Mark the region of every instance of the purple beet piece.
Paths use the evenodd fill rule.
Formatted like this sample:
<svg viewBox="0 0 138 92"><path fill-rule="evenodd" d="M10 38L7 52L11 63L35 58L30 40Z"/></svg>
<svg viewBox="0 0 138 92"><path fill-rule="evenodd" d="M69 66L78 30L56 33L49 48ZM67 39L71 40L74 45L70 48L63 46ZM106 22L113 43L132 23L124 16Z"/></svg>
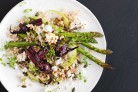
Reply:
<svg viewBox="0 0 138 92"><path fill-rule="evenodd" d="M30 31L30 29L25 25L27 24L19 24L19 27L20 29L16 31L10 33L14 34L18 34L20 33L23 34L27 34L25 33Z"/></svg>
<svg viewBox="0 0 138 92"><path fill-rule="evenodd" d="M30 29L25 25L27 24L20 24L19 27L20 27L19 31L20 33L24 33L24 35L27 31L28 33Z"/></svg>
<svg viewBox="0 0 138 92"><path fill-rule="evenodd" d="M41 19L34 20L31 22L29 23L32 24L38 26L42 25L42 19L40 18Z"/></svg>
<svg viewBox="0 0 138 92"><path fill-rule="evenodd" d="M41 61L41 60L37 54L32 47L29 47L26 51L26 53L29 59L35 64Z"/></svg>
<svg viewBox="0 0 138 92"><path fill-rule="evenodd" d="M38 65L40 70L46 72L47 73L51 73L52 71L51 64L47 62L43 63L41 63Z"/></svg>
<svg viewBox="0 0 138 92"><path fill-rule="evenodd" d="M73 48L68 48L67 44L61 45L62 41L60 40L59 40L56 45L56 51L55 51L57 56L60 57L64 56L65 55L69 52L77 48L78 48L78 46Z"/></svg>
<svg viewBox="0 0 138 92"><path fill-rule="evenodd" d="M47 52L48 54L48 51L42 50L41 49L38 53L39 58L42 59Z"/></svg>
<svg viewBox="0 0 138 92"><path fill-rule="evenodd" d="M49 45L46 46L41 50L37 52L37 53L41 60L42 58L43 60L44 55L47 54L50 49Z"/></svg>
<svg viewBox="0 0 138 92"><path fill-rule="evenodd" d="M24 51L26 52L26 54L31 61L35 64L37 63L37 61L33 54L28 50Z"/></svg>

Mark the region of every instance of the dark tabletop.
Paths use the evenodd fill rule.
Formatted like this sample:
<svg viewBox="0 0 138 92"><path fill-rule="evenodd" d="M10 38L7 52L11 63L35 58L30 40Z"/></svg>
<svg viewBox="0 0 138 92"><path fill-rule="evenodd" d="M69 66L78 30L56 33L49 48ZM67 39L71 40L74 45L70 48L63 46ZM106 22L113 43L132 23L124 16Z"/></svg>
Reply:
<svg viewBox="0 0 138 92"><path fill-rule="evenodd" d="M138 0L77 0L79 1L90 9L96 16L100 22L104 30L108 46L108 48L112 49L115 53L107 57L107 59L108 63L112 65L115 69L111 71L104 70L104 71L100 80L92 92L138 92ZM0 5L0 21L10 9L21 0L1 0ZM0 85L0 92L7 92L1 84Z"/></svg>

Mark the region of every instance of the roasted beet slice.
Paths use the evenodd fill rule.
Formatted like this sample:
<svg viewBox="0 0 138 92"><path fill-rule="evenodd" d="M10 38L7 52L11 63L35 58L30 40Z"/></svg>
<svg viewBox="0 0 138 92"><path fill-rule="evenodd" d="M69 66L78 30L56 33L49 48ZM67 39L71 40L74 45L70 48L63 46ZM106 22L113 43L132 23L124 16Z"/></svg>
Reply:
<svg viewBox="0 0 138 92"><path fill-rule="evenodd" d="M61 57L65 55L69 52L79 47L69 48L68 48L67 44L62 45L62 41L60 39L56 44L55 53L56 51L56 56Z"/></svg>
<svg viewBox="0 0 138 92"><path fill-rule="evenodd" d="M27 31L28 33L30 29L25 25L27 24L19 24L19 27L20 29L16 31L10 33L14 34L18 34L21 33L22 34L26 34Z"/></svg>
<svg viewBox="0 0 138 92"><path fill-rule="evenodd" d="M56 48L56 52L55 50L57 56L60 56L58 57L63 56L68 53L67 49L67 45L66 44L62 46L58 45Z"/></svg>
<svg viewBox="0 0 138 92"><path fill-rule="evenodd" d="M39 58L42 59L47 52L48 54L48 51L42 50L41 49L38 53Z"/></svg>
<svg viewBox="0 0 138 92"><path fill-rule="evenodd" d="M40 18L41 19L34 20L31 22L29 23L32 24L38 26L42 25L42 19Z"/></svg>
<svg viewBox="0 0 138 92"><path fill-rule="evenodd" d="M24 33L29 32L30 29L25 25L27 24L21 24L19 26L20 28L19 32L22 33L26 34Z"/></svg>
<svg viewBox="0 0 138 92"><path fill-rule="evenodd" d="M47 62L43 63L39 63L38 66L40 70L46 72L47 73L51 73L52 71L51 64Z"/></svg>
<svg viewBox="0 0 138 92"><path fill-rule="evenodd" d="M44 48L37 52L37 53L41 60L42 58L43 60L44 55L47 54L50 49L49 45L46 45Z"/></svg>
<svg viewBox="0 0 138 92"><path fill-rule="evenodd" d="M26 51L26 53L28 57L35 65L39 67L40 70L48 73L51 73L52 69L51 68L51 64L47 62L48 61L44 59L44 55L48 52L48 48L46 47L43 49L37 52L34 52L36 51L32 48L34 47L29 47Z"/></svg>
<svg viewBox="0 0 138 92"><path fill-rule="evenodd" d="M37 61L34 55L28 50L24 51L26 52L26 54L31 61L35 64L37 63Z"/></svg>
<svg viewBox="0 0 138 92"><path fill-rule="evenodd" d="M33 47L29 47L28 50L33 54L35 54L36 53Z"/></svg>
<svg viewBox="0 0 138 92"><path fill-rule="evenodd" d="M35 64L41 61L41 60L37 54L32 47L30 47L25 51L29 59Z"/></svg>

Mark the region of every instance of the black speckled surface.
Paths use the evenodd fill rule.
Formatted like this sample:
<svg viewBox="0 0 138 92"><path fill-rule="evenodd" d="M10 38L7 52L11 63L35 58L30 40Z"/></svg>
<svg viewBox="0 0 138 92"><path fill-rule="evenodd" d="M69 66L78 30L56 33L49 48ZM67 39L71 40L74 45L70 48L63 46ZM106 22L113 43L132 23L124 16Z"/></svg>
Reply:
<svg viewBox="0 0 138 92"><path fill-rule="evenodd" d="M79 1L91 10L96 16L100 22L104 30L108 46L108 48L112 49L115 53L107 57L107 59L108 63L112 65L115 69L113 71L109 71L105 70L104 71L100 80L92 92L138 92L138 0L77 0ZM0 7L0 21L10 9L21 0L1 0ZM0 92L7 92L1 84L0 85Z"/></svg>

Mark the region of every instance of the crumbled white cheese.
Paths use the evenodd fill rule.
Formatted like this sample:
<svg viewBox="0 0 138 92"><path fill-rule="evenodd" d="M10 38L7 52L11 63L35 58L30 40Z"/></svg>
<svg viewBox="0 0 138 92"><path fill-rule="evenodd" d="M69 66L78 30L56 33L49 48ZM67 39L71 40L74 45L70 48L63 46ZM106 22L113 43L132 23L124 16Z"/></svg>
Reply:
<svg viewBox="0 0 138 92"><path fill-rule="evenodd" d="M52 69L53 71L57 71L58 69L58 67L57 66L53 66Z"/></svg>
<svg viewBox="0 0 138 92"><path fill-rule="evenodd" d="M72 74L71 73L71 77L74 77L76 75Z"/></svg>
<svg viewBox="0 0 138 92"><path fill-rule="evenodd" d="M54 43L55 45L58 39L58 36L54 35L56 34L50 33L46 33L45 37L46 35L46 40L45 38L46 42L48 42L50 44Z"/></svg>
<svg viewBox="0 0 138 92"><path fill-rule="evenodd" d="M22 53L17 55L17 61L21 62L19 61L25 61L26 57L26 56L25 52Z"/></svg>
<svg viewBox="0 0 138 92"><path fill-rule="evenodd" d="M36 30L35 30L38 35L37 37L41 43L42 42L43 42L41 35L40 34L44 31L39 27L37 27Z"/></svg>
<svg viewBox="0 0 138 92"><path fill-rule="evenodd" d="M30 28L31 29L35 28L34 27L33 24L27 24L26 26Z"/></svg>
<svg viewBox="0 0 138 92"><path fill-rule="evenodd" d="M45 25L43 29L45 32L51 32L52 34L53 29L51 25Z"/></svg>
<svg viewBox="0 0 138 92"><path fill-rule="evenodd" d="M63 63L63 62L62 58L60 58L54 62L56 62L56 65L59 65Z"/></svg>

